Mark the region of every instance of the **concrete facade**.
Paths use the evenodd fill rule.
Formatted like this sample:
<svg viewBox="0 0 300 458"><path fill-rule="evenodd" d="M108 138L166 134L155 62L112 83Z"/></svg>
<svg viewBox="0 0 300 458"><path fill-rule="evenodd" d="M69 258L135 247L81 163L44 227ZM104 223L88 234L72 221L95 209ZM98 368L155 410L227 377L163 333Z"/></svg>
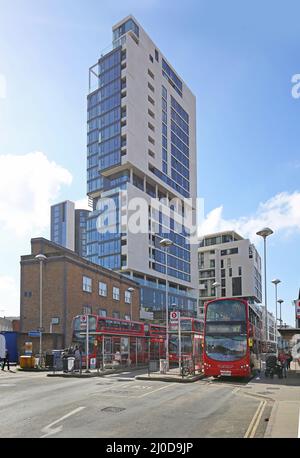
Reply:
<svg viewBox="0 0 300 458"><path fill-rule="evenodd" d="M75 206L74 202L69 201L65 201L51 206L51 233L50 235L51 241L71 250L75 251Z"/></svg>
<svg viewBox="0 0 300 458"><path fill-rule="evenodd" d="M133 319L137 320L139 316L139 287L136 283L117 273L107 270L80 257L73 252L42 238L31 239L31 255L21 256L21 293L20 310L21 332L28 332L39 327L40 304L39 299L39 263L34 257L40 253L45 255L47 259L43 264L43 327L46 333L50 332L52 318L56 318L59 324L53 325L53 333L62 334L64 338L63 342L64 346L69 345L71 341L72 331L71 327L73 317L79 314L86 313L100 314L106 312L106 316L117 316L123 319L130 314L131 306L127 291L129 287L134 288L131 294ZM106 295L100 295L100 287L99 282L106 285ZM117 290L113 291L113 288L119 288L119 299L115 299ZM88 289L86 279L90 279L88 285Z"/></svg>
<svg viewBox="0 0 300 458"><path fill-rule="evenodd" d="M204 303L215 298L217 293L219 297L237 297L246 298L253 303L260 303L262 298L261 273L261 259L254 245L247 239L243 239L240 235L233 231L225 231L223 232L206 235L202 238L199 244L198 253L199 287L199 300L200 314L203 314ZM220 283L218 291L212 286L215 282Z"/></svg>
<svg viewBox="0 0 300 458"><path fill-rule="evenodd" d="M182 236L181 246L171 247L167 263L164 250L158 245L164 234L153 234L147 225L155 221L154 213L147 214L151 198L181 199L191 197L195 201L197 188L196 163L196 101L194 96L134 17L128 16L113 27L113 44L111 50L102 55L98 62L90 70L90 93L88 97L88 195L94 202L94 213L89 217L87 241L88 259L101 265L123 272L141 283L141 304L149 310L159 312L165 308L164 295L157 297L156 292L166 281L166 264L168 264L168 279L173 289L169 305L191 313L196 312L197 296L197 245L189 245L189 237ZM146 230L134 234L120 223L117 234L110 237L98 236L96 229L96 220L105 198L114 198L121 212L125 209L125 215L129 215L128 207L122 207L119 199L121 191L126 192L127 204L134 198L141 198L145 203ZM114 60L113 67L108 70L109 60ZM172 228L169 238L175 237ZM113 92L109 99L105 97ZM175 128L179 137L173 132Z"/></svg>

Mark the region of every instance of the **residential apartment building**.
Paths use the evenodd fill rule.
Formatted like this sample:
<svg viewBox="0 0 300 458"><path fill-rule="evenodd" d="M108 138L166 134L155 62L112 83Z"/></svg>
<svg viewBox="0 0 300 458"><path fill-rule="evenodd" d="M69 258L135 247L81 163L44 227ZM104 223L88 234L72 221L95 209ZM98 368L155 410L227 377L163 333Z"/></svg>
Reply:
<svg viewBox="0 0 300 458"><path fill-rule="evenodd" d="M271 312L268 311L268 318L267 322L268 326L268 331L266 334L266 310L264 305L258 307L261 313L262 333L262 341L267 342L267 346L264 345L263 351L276 351L276 343L278 340L279 336L278 332L276 338L276 320L274 316Z"/></svg>
<svg viewBox="0 0 300 458"><path fill-rule="evenodd" d="M76 209L75 212L75 252L80 256L87 258L87 221L91 211L83 209Z"/></svg>
<svg viewBox="0 0 300 458"><path fill-rule="evenodd" d="M51 241L75 252L81 256L86 258L87 252L86 243L87 225L87 221L90 211L83 209L75 209L75 203L70 201L65 201L51 206Z"/></svg>
<svg viewBox="0 0 300 458"><path fill-rule="evenodd" d="M261 259L255 247L249 240L242 237L234 231L227 231L206 235L201 239L198 249L199 289L199 302L200 314L203 314L204 306L205 302L216 297L235 297L246 298L252 303L261 303L262 297L261 270ZM221 286L214 287L213 283L217 283Z"/></svg>
<svg viewBox="0 0 300 458"><path fill-rule="evenodd" d="M43 311L42 320L45 333L55 333L58 337L63 336L63 346L70 345L72 337L72 318L79 314L95 314L124 319L130 319L131 313L134 320L139 320L139 285L128 278L117 273L94 264L81 257L74 252L43 238L36 238L31 240L31 254L21 257L21 288L20 311L20 331L25 333L39 328L40 298L39 261L34 257L38 254L44 254L47 258L43 263L43 287L42 291L43 305Z"/></svg>
<svg viewBox="0 0 300 458"><path fill-rule="evenodd" d="M194 95L133 16L129 16L113 27L113 44L89 70L90 82L88 98L87 190L89 198L93 200L93 213L89 216L87 226L87 259L104 267L119 271L141 284L141 306L146 310L154 312L156 317L162 317L165 309L166 283L169 287L169 307L179 309L185 314L195 315L197 311L197 244L192 245L186 230L176 231L172 219L170 232L164 225L162 211L151 210L151 199L164 199L168 202L173 199L196 198L197 181L196 172L196 101ZM146 203L146 230L134 234L123 221L130 216L128 205L136 197ZM109 218L102 220L100 233L96 224L99 216L106 211L108 198L114 202L117 217L112 231ZM168 250L168 257L159 242L166 237L174 243ZM158 232L152 230L152 223L157 223Z"/></svg>
<svg viewBox="0 0 300 458"><path fill-rule="evenodd" d="M7 331L13 331L13 325L12 321L4 317L5 318L0 317L0 332Z"/></svg>
<svg viewBox="0 0 300 458"><path fill-rule="evenodd" d="M51 241L52 241L62 246L74 251L75 247L75 203L68 200L51 206Z"/></svg>

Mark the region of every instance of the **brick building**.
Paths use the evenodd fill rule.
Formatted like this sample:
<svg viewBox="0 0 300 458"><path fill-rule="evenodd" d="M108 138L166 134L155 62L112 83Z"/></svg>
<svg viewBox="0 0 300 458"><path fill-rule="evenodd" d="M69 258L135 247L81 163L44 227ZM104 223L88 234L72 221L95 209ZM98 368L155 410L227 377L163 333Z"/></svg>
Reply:
<svg viewBox="0 0 300 458"><path fill-rule="evenodd" d="M71 341L71 325L73 317L82 313L91 313L125 319L130 319L131 311L133 320L139 320L139 287L137 283L120 274L104 268L90 262L68 249L42 238L33 238L31 242L31 255L21 256L21 286L20 309L20 332L28 332L39 328L40 292L40 283L39 278L40 272L39 261L34 257L38 254L43 254L47 258L43 263L43 313L43 327L46 333L52 332L63 336L63 346L69 345ZM128 291L128 288L133 288L133 291Z"/></svg>

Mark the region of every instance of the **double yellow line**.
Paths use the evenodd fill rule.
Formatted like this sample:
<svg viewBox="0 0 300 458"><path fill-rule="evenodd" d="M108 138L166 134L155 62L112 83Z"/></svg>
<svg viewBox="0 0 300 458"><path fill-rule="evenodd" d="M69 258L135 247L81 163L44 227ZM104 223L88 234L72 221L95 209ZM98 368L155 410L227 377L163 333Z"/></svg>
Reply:
<svg viewBox="0 0 300 458"><path fill-rule="evenodd" d="M262 416L264 410L267 404L267 401L261 401L255 413L247 430L244 436L244 438L254 438Z"/></svg>

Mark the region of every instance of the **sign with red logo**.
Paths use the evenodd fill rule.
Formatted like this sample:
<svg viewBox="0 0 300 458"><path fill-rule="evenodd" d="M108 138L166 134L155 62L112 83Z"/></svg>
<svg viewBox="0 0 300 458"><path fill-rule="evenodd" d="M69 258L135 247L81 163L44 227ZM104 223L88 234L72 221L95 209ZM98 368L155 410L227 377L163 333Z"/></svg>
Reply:
<svg viewBox="0 0 300 458"><path fill-rule="evenodd" d="M170 332L175 331L177 332L180 318L180 312L173 311L171 312L170 313L170 319L169 330Z"/></svg>
<svg viewBox="0 0 300 458"><path fill-rule="evenodd" d="M86 328L87 322L87 316L85 315L81 315L80 318L80 327L81 329Z"/></svg>
<svg viewBox="0 0 300 458"><path fill-rule="evenodd" d="M178 321L180 314L181 313L173 311L171 312L170 313L170 320L173 321Z"/></svg>

